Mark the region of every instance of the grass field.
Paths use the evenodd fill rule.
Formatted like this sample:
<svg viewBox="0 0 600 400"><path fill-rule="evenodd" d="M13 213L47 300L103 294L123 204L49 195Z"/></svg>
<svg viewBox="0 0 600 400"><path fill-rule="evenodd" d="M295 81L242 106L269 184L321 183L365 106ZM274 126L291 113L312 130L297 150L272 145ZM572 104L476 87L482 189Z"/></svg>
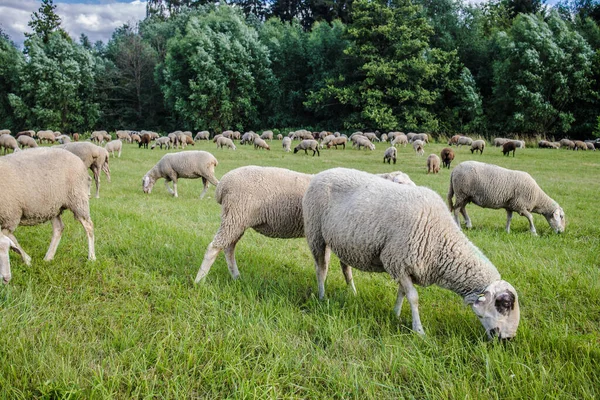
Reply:
<svg viewBox="0 0 600 400"><path fill-rule="evenodd" d="M42 261L51 237L51 225L18 228L16 235L24 249L34 258L28 269L15 254L11 254L13 281L0 288L0 399L59 398L174 398L442 398L600 398L600 152L528 149L518 150L515 158L503 157L499 149L489 147L482 156L472 155L466 147L458 148L455 163L475 159L529 172L566 213L566 233L555 235L541 215L534 215L539 237L530 236L525 217L514 216L510 235L504 232L506 212L467 206L475 228L466 233L520 293L521 322L516 340L504 345L486 341L483 327L457 294L437 287L419 288L421 317L427 336L420 337L410 331L410 312L406 303L400 321L392 314L397 285L385 274L354 273L358 296L348 291L335 256L328 276L326 300L319 302L312 258L303 239L286 240L270 239L249 230L236 248L241 280L232 281L222 253L205 280L197 286L193 281L207 246L220 224L220 206L214 201L214 187L199 201L200 180L180 180L178 199L169 196L160 180L150 195L142 194L141 178L165 152L126 145L120 159L111 159L112 183L103 182L100 199L90 199L96 237L97 262L87 262L87 243L83 229L67 212L64 219L66 228L54 262ZM443 144L427 145L425 157L416 157L411 148L400 148L398 165L382 164L384 145L379 144L376 151L323 150L320 158L283 152L275 140L269 153L238 145L237 151L215 149L213 143L199 143L193 149L208 150L218 158L217 177L243 165L279 166L313 174L338 165L373 172L406 171L417 184L430 187L446 198L450 171L427 176L425 166L426 155L441 151Z"/></svg>

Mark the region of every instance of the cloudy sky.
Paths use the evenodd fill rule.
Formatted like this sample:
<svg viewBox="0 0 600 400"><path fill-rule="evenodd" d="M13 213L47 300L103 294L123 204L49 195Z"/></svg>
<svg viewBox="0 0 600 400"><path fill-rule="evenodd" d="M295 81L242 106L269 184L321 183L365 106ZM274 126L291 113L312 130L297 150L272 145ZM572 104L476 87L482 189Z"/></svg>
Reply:
<svg viewBox="0 0 600 400"><path fill-rule="evenodd" d="M62 21L62 27L76 40L82 32L88 35L92 43L100 39L106 43L115 29L125 23L138 21L145 18L146 0L55 0L56 10ZM41 2L37 0L0 0L0 25L15 43L22 44L24 40L23 32L31 32L27 24L31 18L31 14L39 9Z"/></svg>

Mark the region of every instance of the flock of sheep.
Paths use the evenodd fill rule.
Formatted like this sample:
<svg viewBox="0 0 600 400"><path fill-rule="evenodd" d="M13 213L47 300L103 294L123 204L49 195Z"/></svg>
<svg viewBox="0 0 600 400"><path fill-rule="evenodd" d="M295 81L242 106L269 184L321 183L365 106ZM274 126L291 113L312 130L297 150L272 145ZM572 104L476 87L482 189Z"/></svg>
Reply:
<svg viewBox="0 0 600 400"><path fill-rule="evenodd" d="M461 231L459 213L464 217L467 229L473 226L464 206L471 202L486 208L505 209L507 213L506 231L510 232L511 215L516 212L529 220L531 234L536 234L532 213L542 214L556 233L564 232L565 218L563 209L541 189L529 174L475 161L461 162L451 173L447 204L433 190L415 185L407 174L400 172L376 175L352 169L336 168L312 175L274 167L244 166L228 172L219 181L215 176L216 158L207 151L187 151L166 154L142 178L142 190L148 194L157 180L164 177L167 190L176 198L178 178L201 178L204 186L203 197L210 183L216 186L215 198L222 208L220 226L206 250L195 283L205 278L221 250L233 279L240 277L234 249L248 227L271 238L306 238L315 263L319 297L324 298L324 284L332 251L338 256L346 282L356 294L351 268L374 272L386 272L399 284L395 312L399 316L405 296L411 308L413 331L424 335L418 309L418 296L414 283L423 286L435 284L458 293L478 316L489 338L509 339L515 336L520 318L517 292ZM13 232L20 225L34 225L52 220L53 234L45 260L53 259L63 231L61 213L70 209L87 233L90 261L95 259L93 226L89 209L91 181L86 169L92 170L98 198L102 170L110 181L109 153L120 155L124 141L146 147L182 148L199 140L210 140L210 132L174 132L164 137L149 131L116 131L116 141L105 131L92 132L91 141L71 142L69 136L49 131L37 132L38 140L63 143L51 148L37 148L33 131L20 132L16 138L1 130L0 146L15 152L0 159L0 228L0 275L6 284L11 280L9 249L14 249L28 266L32 260L20 246ZM283 137L276 135L285 151L291 151L292 140L300 140L293 152L312 150L313 155L320 155L320 149L347 145L374 150L374 142L391 142L384 154L384 162L397 162L397 146L411 144L416 154L421 155L430 139L427 134L393 132L382 134L356 132L348 137L335 133L300 130ZM234 140L268 151L274 137L272 130L261 133L226 131L212 138L218 148L236 149ZM441 165L448 168L455 156L452 147L445 147L439 156L432 154L427 158L427 172L438 173ZM448 145L471 146L471 152L484 152L485 141L454 135ZM524 147L524 142L496 138L494 145L513 149ZM18 143L35 149L21 152ZM573 148L584 148L573 142Z"/></svg>

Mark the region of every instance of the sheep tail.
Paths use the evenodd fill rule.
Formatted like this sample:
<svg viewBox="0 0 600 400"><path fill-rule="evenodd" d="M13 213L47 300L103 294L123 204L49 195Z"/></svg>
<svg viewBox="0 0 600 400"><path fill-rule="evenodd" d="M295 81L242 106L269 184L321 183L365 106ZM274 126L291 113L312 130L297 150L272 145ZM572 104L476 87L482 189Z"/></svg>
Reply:
<svg viewBox="0 0 600 400"><path fill-rule="evenodd" d="M454 206L452 200L452 199L454 195L453 185L452 181L452 177L451 176L449 189L447 197L448 204L451 212L454 210Z"/></svg>

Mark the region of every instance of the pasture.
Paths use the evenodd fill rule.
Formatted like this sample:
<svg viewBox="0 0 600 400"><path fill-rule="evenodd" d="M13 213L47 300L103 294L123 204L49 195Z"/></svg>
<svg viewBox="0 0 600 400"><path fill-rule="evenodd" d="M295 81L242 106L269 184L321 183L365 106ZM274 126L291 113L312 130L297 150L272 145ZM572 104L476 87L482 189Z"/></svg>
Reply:
<svg viewBox="0 0 600 400"><path fill-rule="evenodd" d="M248 230L238 245L236 254L242 279L232 281L222 253L203 282L195 286L193 282L207 246L220 224L220 206L215 202L213 185L200 201L201 180L179 180L179 199L171 198L160 179L149 196L142 193L141 178L166 151L138 149L138 145L125 145L121 159L111 159L112 183L102 175L101 199L90 198L96 237L96 262L88 262L84 230L67 211L64 219L66 227L54 261L42 261L51 237L51 225L18 228L15 235L34 260L29 269L11 252L12 282L0 288L0 399L53 398L357 398L600 398L600 224L598 201L600 194L600 152L576 152L564 150L518 149L515 157L503 157L499 148L487 147L482 156L472 155L466 146L457 149L453 167L462 161L474 159L529 172L546 192L563 207L568 222L564 235L554 234L543 217L534 213L538 237L530 236L526 218L514 215L511 234L504 232L506 212L467 206L474 226L467 234L519 293L521 322L516 339L506 344L487 342L482 325L458 295L437 287L419 288L421 317L427 336L420 337L410 331L410 309L405 302L400 321L392 314L397 287L388 275L354 272L357 297L347 288L334 255L326 284L326 300L318 301L313 262L304 239L284 240L270 239ZM381 163L386 146L378 143L376 151L322 150L320 157L282 152L280 141L273 141L269 152L238 144L238 151L216 149L214 143L198 143L190 149L210 151L220 161L215 173L219 179L228 171L244 165L279 166L311 174L340 165L376 173L401 170L409 174L415 183L430 187L446 198L450 172L445 168L437 175L426 175L426 155L440 152L445 144L426 145L424 157L417 157L411 147L400 147L396 166Z"/></svg>

